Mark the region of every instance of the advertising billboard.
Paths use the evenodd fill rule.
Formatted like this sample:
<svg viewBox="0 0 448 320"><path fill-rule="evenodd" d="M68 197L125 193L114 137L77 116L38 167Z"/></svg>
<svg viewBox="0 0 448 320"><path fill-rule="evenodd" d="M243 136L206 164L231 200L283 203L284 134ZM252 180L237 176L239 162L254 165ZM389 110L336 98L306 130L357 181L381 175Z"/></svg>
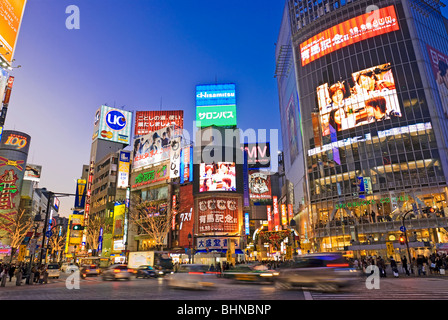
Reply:
<svg viewBox="0 0 448 320"><path fill-rule="evenodd" d="M135 116L135 125L134 132L135 136L145 135L158 130L163 129L167 127L174 126L181 128L183 128L183 124L184 116L183 110L173 110L169 111L136 111Z"/></svg>
<svg viewBox="0 0 448 320"><path fill-rule="evenodd" d="M330 53L355 43L383 34L399 30L399 26L397 17L394 6L389 6L362 15L346 21L332 27L316 35L300 44L300 52L302 63L302 67Z"/></svg>
<svg viewBox="0 0 448 320"><path fill-rule="evenodd" d="M270 168L270 146L269 141L265 143L245 143L242 148L242 150L246 150L248 156L247 163L249 169L264 168Z"/></svg>
<svg viewBox="0 0 448 320"><path fill-rule="evenodd" d="M120 188L127 188L129 184L130 160L131 156L131 155L130 151L121 150L119 153L118 170L117 183L117 187Z"/></svg>
<svg viewBox="0 0 448 320"><path fill-rule="evenodd" d="M125 204L122 204L116 203L114 207L113 226L113 237L114 239L121 238L123 237L124 231L125 209Z"/></svg>
<svg viewBox="0 0 448 320"><path fill-rule="evenodd" d="M249 173L249 182L250 200L272 200L271 188L271 184L270 175L266 173L258 171L252 170Z"/></svg>
<svg viewBox="0 0 448 320"><path fill-rule="evenodd" d="M169 178L169 164L162 164L150 168L146 170L140 171L132 175L132 179L131 184L132 188L136 188L151 184L158 182L165 181Z"/></svg>
<svg viewBox="0 0 448 320"><path fill-rule="evenodd" d="M180 136L179 135L180 130L171 126L155 131L143 136L134 139L134 151L133 168L135 169L149 165L154 164L170 159L170 155L171 145L175 138Z"/></svg>
<svg viewBox="0 0 448 320"><path fill-rule="evenodd" d="M236 168L234 162L219 162L216 164L210 164L200 163L200 179L199 192L220 191L236 191Z"/></svg>
<svg viewBox="0 0 448 320"><path fill-rule="evenodd" d="M25 170L24 176L24 180L27 180L39 182L40 180L42 170L42 166L41 165L27 164Z"/></svg>
<svg viewBox="0 0 448 320"><path fill-rule="evenodd" d="M197 229L199 233L211 233L218 232L235 233L239 232L239 222L238 199L234 198L216 197L206 197L208 198L198 199L198 206Z"/></svg>
<svg viewBox="0 0 448 320"><path fill-rule="evenodd" d="M200 85L196 86L196 119L198 127L219 126L236 126L237 123L236 118L236 93L235 84L209 84L207 85Z"/></svg>
<svg viewBox="0 0 448 320"><path fill-rule="evenodd" d="M131 136L132 118L132 114L131 112L102 105L97 111L95 115L94 124L94 132L92 140L99 139L120 143L124 144L129 145Z"/></svg>
<svg viewBox="0 0 448 320"><path fill-rule="evenodd" d="M323 138L326 136L331 137L331 142L336 142L335 138L340 131L350 129L377 121L381 121L402 116L401 109L399 103L391 64L389 63L352 73L351 85L345 82L338 82L334 84L325 83L317 88L317 94L322 133Z"/></svg>
<svg viewBox="0 0 448 320"><path fill-rule="evenodd" d="M12 63L16 46L18 36L27 0L0 0L0 54L7 63L10 64Z"/></svg>
<svg viewBox="0 0 448 320"><path fill-rule="evenodd" d="M10 222L11 216L17 213L20 201L20 192L25 171L31 137L24 133L16 131L4 130L1 138L0 147L0 222L2 225L2 231L8 231L8 227L12 227Z"/></svg>
<svg viewBox="0 0 448 320"><path fill-rule="evenodd" d="M8 84L9 74L7 71L1 68L0 69L0 102L3 102L4 97L7 85Z"/></svg>
<svg viewBox="0 0 448 320"><path fill-rule="evenodd" d="M443 110L445 117L448 118L448 55L442 53L436 49L428 45L427 46L427 50L429 55L430 61L437 87Z"/></svg>
<svg viewBox="0 0 448 320"><path fill-rule="evenodd" d="M75 199L74 206L75 210L78 209L83 209L85 205L86 196L87 190L87 180L83 179L77 179L77 183Z"/></svg>

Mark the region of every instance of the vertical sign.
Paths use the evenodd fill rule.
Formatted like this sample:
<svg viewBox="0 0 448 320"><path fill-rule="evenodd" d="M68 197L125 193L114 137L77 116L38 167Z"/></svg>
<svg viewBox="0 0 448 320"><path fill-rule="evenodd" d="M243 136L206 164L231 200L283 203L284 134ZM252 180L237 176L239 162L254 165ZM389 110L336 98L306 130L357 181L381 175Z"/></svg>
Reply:
<svg viewBox="0 0 448 320"><path fill-rule="evenodd" d="M294 217L293 206L292 204L288 204L288 220L291 221Z"/></svg>
<svg viewBox="0 0 448 320"><path fill-rule="evenodd" d="M248 235L250 234L249 221L249 213L246 212L245 215L245 234Z"/></svg>
<svg viewBox="0 0 448 320"><path fill-rule="evenodd" d="M119 164L117 182L117 187L120 188L127 188L129 184L130 161L131 154L130 151L127 151L121 150L119 154Z"/></svg>
<svg viewBox="0 0 448 320"><path fill-rule="evenodd" d="M274 196L273 199L273 206L274 224L276 230L277 230L279 225L280 225L280 218L279 213L278 200L277 196Z"/></svg>
<svg viewBox="0 0 448 320"><path fill-rule="evenodd" d="M177 137L171 140L170 159L170 178L172 179L181 177L180 176L180 165L181 141L181 137Z"/></svg>
<svg viewBox="0 0 448 320"><path fill-rule="evenodd" d="M266 207L267 211L268 227L268 231L272 231L273 229L272 212L272 207L270 206L268 206Z"/></svg>
<svg viewBox="0 0 448 320"><path fill-rule="evenodd" d="M172 215L172 230L175 230L175 221L177 213L176 207L177 203L176 195L173 195L172 198L172 203L171 207Z"/></svg>
<svg viewBox="0 0 448 320"><path fill-rule="evenodd" d="M281 204L281 219L282 225L288 225L287 214L287 208L286 204Z"/></svg>

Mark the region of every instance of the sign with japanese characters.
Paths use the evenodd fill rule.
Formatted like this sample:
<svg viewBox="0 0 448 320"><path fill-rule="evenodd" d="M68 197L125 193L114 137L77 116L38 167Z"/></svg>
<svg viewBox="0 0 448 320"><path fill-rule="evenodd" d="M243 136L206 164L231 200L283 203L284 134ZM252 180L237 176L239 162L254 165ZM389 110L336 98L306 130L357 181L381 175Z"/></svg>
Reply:
<svg viewBox="0 0 448 320"><path fill-rule="evenodd" d="M135 188L154 183L164 181L169 178L168 163L163 165L155 166L145 171L139 172L132 176L132 188Z"/></svg>
<svg viewBox="0 0 448 320"><path fill-rule="evenodd" d="M199 250L227 250L229 247L230 242L233 241L235 250L236 249L240 249L240 247L239 238L214 237L210 237L204 238L205 237L200 237L196 239L196 249Z"/></svg>
<svg viewBox="0 0 448 320"><path fill-rule="evenodd" d="M354 18L341 23L318 34L300 44L300 50L302 67L321 57L335 51L366 39L390 32L399 30L399 25L394 6L388 6Z"/></svg>
<svg viewBox="0 0 448 320"><path fill-rule="evenodd" d="M236 126L236 97L235 84L209 84L207 85L200 85L196 86L196 119L198 127L219 126Z"/></svg>
<svg viewBox="0 0 448 320"><path fill-rule="evenodd" d="M239 232L239 222L238 199L234 198L212 197L201 199L198 200L198 215L197 219L198 223L198 233L210 233L219 232L234 233Z"/></svg>
<svg viewBox="0 0 448 320"><path fill-rule="evenodd" d="M136 111L135 116L135 128L134 132L135 136L144 135L168 127L175 125L176 127L183 128L183 123L184 115L183 110L172 110L168 111Z"/></svg>

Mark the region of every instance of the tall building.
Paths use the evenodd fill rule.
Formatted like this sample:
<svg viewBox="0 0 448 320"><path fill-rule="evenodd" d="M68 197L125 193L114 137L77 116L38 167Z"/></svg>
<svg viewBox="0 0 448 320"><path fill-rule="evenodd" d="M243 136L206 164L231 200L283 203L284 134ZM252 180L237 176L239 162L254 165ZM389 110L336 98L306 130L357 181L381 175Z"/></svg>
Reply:
<svg viewBox="0 0 448 320"><path fill-rule="evenodd" d="M437 243L448 242L447 225L448 138L447 89L448 36L446 20L441 13L442 1L390 0L377 1L365 0L340 1L328 0L313 2L298 0L288 0L276 50L277 64L286 53L294 60L277 73L283 131L287 131L286 120L288 113L284 107L296 89L298 98L295 110L298 114L299 152L294 151L296 146L284 142L286 175L293 182L295 189L304 187L302 206L299 211L303 218L300 224L301 240L306 240L309 251L347 251L350 255L387 254L399 254L404 247L397 242L399 235L406 229L412 254L426 253L437 248ZM288 132L283 132L283 139L287 141ZM395 249L387 250L389 242ZM295 163L299 164L297 170L293 170Z"/></svg>

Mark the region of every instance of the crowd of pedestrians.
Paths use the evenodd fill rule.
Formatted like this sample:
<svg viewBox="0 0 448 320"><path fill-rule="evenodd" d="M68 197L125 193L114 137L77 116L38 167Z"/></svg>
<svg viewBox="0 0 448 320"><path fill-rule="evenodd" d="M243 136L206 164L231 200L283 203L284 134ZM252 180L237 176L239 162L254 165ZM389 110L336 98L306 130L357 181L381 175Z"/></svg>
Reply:
<svg viewBox="0 0 448 320"><path fill-rule="evenodd" d="M42 284L47 283L48 277L48 273L45 265L32 265L31 270L29 264L21 263L0 263L0 286L4 287L8 281L12 283L12 279L14 276L17 286L22 285L24 280L27 280L27 284L29 282Z"/></svg>
<svg viewBox="0 0 448 320"><path fill-rule="evenodd" d="M425 256L420 254L416 257L412 257L410 263L405 255L401 257L400 261L396 261L392 256L388 257L374 256L365 256L360 259L352 259L353 265L365 274L367 271L369 266L373 265L378 267L381 277L387 277L388 274L395 277L398 277L400 273L409 276L444 275L448 265L448 258L446 253L433 253L428 256Z"/></svg>

